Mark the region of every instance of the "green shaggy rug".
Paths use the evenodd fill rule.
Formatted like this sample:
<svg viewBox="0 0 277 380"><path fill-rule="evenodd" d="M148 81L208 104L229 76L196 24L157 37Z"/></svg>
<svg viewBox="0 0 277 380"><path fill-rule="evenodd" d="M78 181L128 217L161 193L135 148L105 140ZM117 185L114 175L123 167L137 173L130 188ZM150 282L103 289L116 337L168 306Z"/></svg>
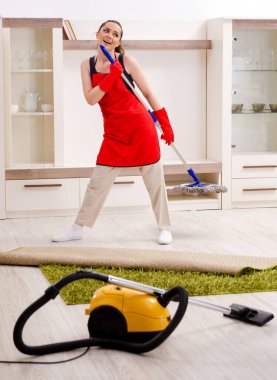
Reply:
<svg viewBox="0 0 277 380"><path fill-rule="evenodd" d="M236 274L232 275L212 273L206 273L183 271L161 270L129 269L123 268L91 267L55 265L43 265L39 268L51 284L55 283L60 279L69 274L81 270L90 270L119 277L130 280L147 284L158 288L167 289L179 285L184 286L190 296L196 296L226 294L277 291L277 266L270 269L262 270L258 270L250 268L245 268ZM60 293L66 304L89 304L92 293L98 288L105 285L105 283L87 279L83 279L67 285Z"/></svg>

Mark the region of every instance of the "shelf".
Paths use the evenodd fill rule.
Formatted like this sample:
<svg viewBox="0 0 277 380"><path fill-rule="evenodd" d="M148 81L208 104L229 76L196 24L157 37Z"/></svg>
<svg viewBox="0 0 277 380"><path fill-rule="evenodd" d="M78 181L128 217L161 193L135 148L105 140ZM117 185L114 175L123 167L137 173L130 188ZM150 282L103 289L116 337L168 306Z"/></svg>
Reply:
<svg viewBox="0 0 277 380"><path fill-rule="evenodd" d="M210 210L217 210L221 208L219 199L210 197L209 195L201 196L187 196L183 195L178 197L174 196L168 196L168 206L170 211L193 210L199 210L203 209Z"/></svg>
<svg viewBox="0 0 277 380"><path fill-rule="evenodd" d="M132 50L157 50L168 49L172 50L195 49L212 49L212 44L211 40L124 40L124 48ZM91 40L63 40L63 50L93 50L97 48L97 41Z"/></svg>
<svg viewBox="0 0 277 380"><path fill-rule="evenodd" d="M10 169L6 169L6 180L32 179L61 178L90 178L94 167L91 166L75 167L53 167L53 165L49 167L41 166L41 168L30 168L30 164L27 168L21 167ZM221 173L222 167L221 162L205 160L197 161L188 162L188 166L189 164L197 174L202 173ZM164 174L169 175L188 174L184 164L164 164ZM141 174L138 167L132 167L130 168L121 168L120 175L127 176L140 176Z"/></svg>
<svg viewBox="0 0 277 380"><path fill-rule="evenodd" d="M12 70L11 73L53 73L53 69L23 69L21 70Z"/></svg>
<svg viewBox="0 0 277 380"><path fill-rule="evenodd" d="M203 160L199 161L193 161L187 162L188 166L192 168L197 174L212 173L221 173L222 169L222 165L221 162L206 160ZM187 174L187 170L184 164L178 163L180 164L170 163L166 163L163 165L164 169L164 174L167 175L174 175Z"/></svg>
<svg viewBox="0 0 277 380"><path fill-rule="evenodd" d="M233 19L232 22L233 29L250 30L276 30L277 28L277 20L275 19Z"/></svg>
<svg viewBox="0 0 277 380"><path fill-rule="evenodd" d="M274 155L277 156L277 151L273 152L275 151L266 152L268 151L234 151L236 152L232 152L232 156L266 156L270 156Z"/></svg>
<svg viewBox="0 0 277 380"><path fill-rule="evenodd" d="M53 112L15 112L17 113L12 113L12 116L50 116L54 114Z"/></svg>
<svg viewBox="0 0 277 380"><path fill-rule="evenodd" d="M25 27L32 28L62 28L63 26L63 19L61 18L3 18L2 20L2 24L4 28L21 28Z"/></svg>
<svg viewBox="0 0 277 380"><path fill-rule="evenodd" d="M236 72L277 72L277 69L234 69L231 71Z"/></svg>
<svg viewBox="0 0 277 380"><path fill-rule="evenodd" d="M238 156L242 155L244 156L251 155L249 156L258 155L264 155L268 156L277 155L277 151L236 151L231 153L233 154L231 155L235 156L239 155Z"/></svg>
<svg viewBox="0 0 277 380"><path fill-rule="evenodd" d="M257 112L249 110L244 110L246 111L238 112L232 112L232 115L238 114L242 115L243 114L268 114L266 115L271 114L277 114L277 111L265 110L261 112Z"/></svg>

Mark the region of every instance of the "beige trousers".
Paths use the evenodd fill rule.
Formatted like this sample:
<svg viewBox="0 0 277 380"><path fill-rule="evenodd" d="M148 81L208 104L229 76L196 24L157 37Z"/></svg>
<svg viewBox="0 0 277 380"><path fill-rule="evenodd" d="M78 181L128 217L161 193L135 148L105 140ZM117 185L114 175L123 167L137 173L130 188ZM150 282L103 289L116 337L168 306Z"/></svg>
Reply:
<svg viewBox="0 0 277 380"><path fill-rule="evenodd" d="M120 171L119 167L102 166L97 165L93 172L92 176L87 188L83 202L76 219L75 223L84 226L92 227L116 178ZM159 161L157 163L150 165L139 167L142 176L150 197L152 206L159 229L170 229L170 223L168 210L167 195L165 186L163 168Z"/></svg>

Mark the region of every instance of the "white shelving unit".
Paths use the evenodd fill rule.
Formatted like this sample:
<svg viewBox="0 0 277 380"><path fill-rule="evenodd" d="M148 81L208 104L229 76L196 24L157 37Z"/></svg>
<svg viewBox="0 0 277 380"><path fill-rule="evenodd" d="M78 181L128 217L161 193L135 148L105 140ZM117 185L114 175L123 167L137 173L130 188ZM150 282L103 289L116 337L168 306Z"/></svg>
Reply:
<svg viewBox="0 0 277 380"><path fill-rule="evenodd" d="M277 207L277 113L271 111L270 105L274 104L277 108L277 20L269 25L265 19L263 27L249 23L249 28L244 24L233 22L232 73L232 104L243 104L242 113L232 113L232 207L246 208L251 207Z"/></svg>
<svg viewBox="0 0 277 380"><path fill-rule="evenodd" d="M223 183L231 190L222 197L223 208L272 207L277 207L277 112L272 107L273 103L277 110L277 20L248 19L244 20L219 19L208 22L208 38L215 39L213 49L209 52L208 67L208 150L211 154L210 157L222 161L223 168L222 175ZM259 110L256 105L262 105Z"/></svg>

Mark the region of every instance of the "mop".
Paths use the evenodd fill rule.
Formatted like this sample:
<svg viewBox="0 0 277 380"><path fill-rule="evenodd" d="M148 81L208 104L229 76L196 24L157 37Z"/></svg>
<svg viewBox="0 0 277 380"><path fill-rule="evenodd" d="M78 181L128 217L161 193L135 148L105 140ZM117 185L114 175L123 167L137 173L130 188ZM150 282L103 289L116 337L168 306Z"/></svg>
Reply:
<svg viewBox="0 0 277 380"><path fill-rule="evenodd" d="M184 165L188 173L192 178L195 182L188 184L181 184L170 189L168 193L174 195L205 195L211 193L223 193L227 192L227 188L225 186L216 184L202 183L195 173L193 169L189 167L187 163L173 143L171 143L171 147ZM128 78L122 72L121 76L133 92L136 97L137 97L147 110L151 116L156 126L162 134L163 133L162 129L158 121L147 105L141 97L137 90L133 86L130 82ZM103 45L99 45L102 51L112 64L114 63L114 59Z"/></svg>

